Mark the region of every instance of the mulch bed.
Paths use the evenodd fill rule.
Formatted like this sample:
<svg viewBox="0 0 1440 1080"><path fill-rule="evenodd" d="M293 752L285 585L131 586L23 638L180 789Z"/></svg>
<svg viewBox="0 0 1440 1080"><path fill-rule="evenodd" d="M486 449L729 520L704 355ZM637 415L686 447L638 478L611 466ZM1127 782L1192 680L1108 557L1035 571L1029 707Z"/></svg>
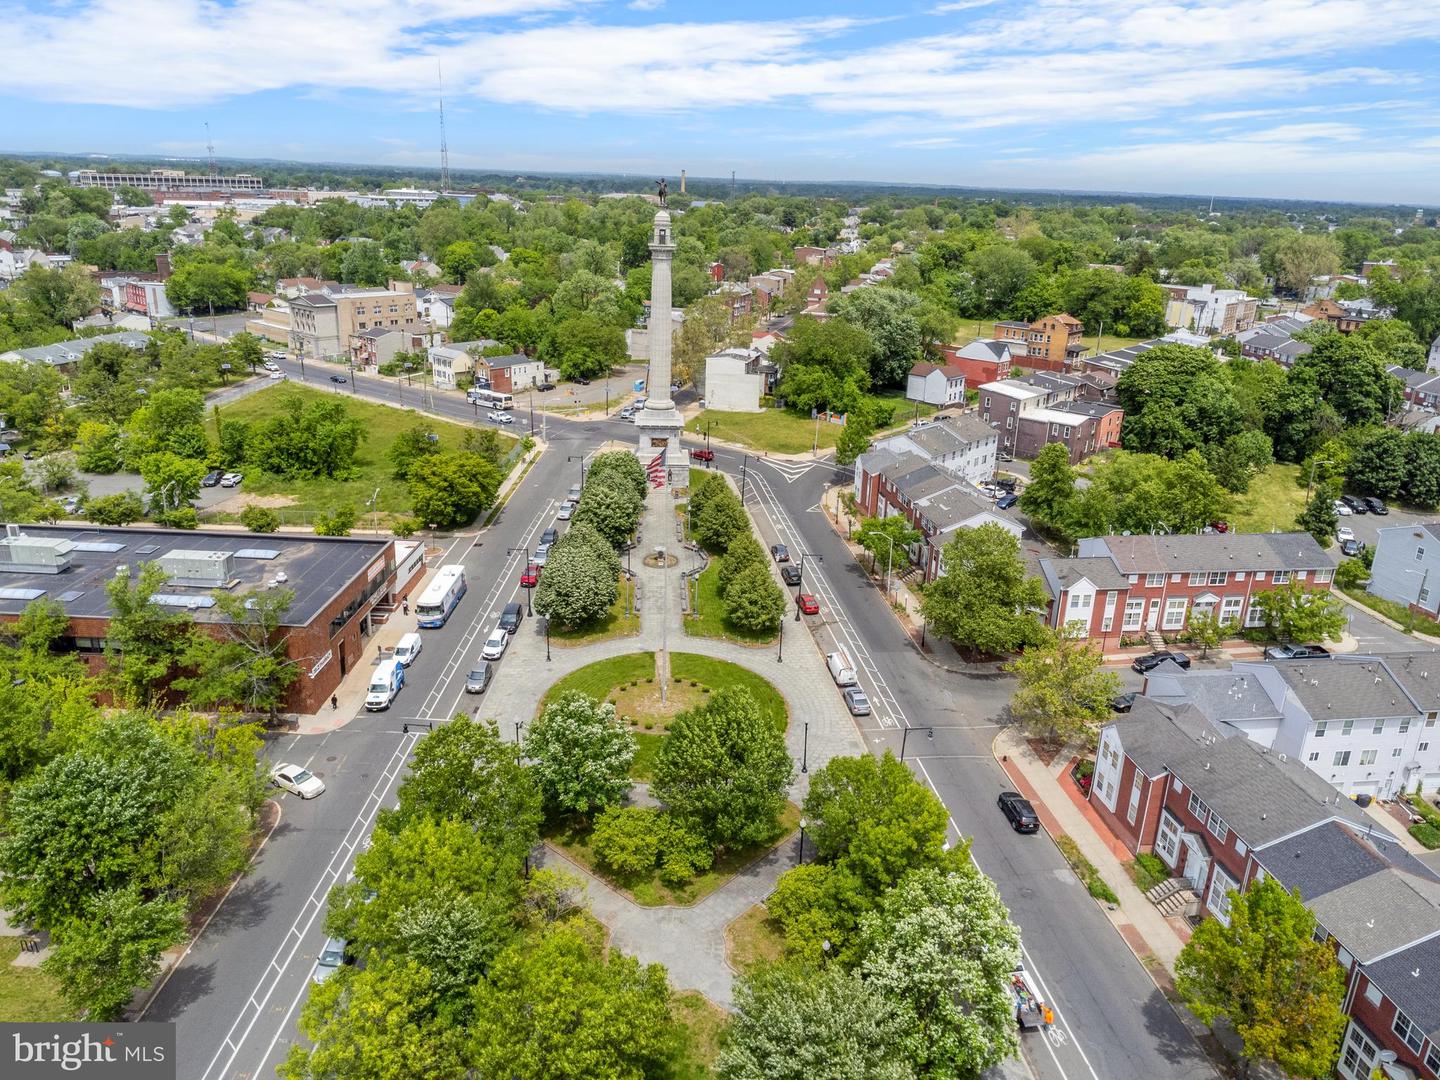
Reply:
<svg viewBox="0 0 1440 1080"><path fill-rule="evenodd" d="M1047 767L1051 766L1061 750L1060 744L1037 738L1028 738L1026 741L1034 753Z"/></svg>

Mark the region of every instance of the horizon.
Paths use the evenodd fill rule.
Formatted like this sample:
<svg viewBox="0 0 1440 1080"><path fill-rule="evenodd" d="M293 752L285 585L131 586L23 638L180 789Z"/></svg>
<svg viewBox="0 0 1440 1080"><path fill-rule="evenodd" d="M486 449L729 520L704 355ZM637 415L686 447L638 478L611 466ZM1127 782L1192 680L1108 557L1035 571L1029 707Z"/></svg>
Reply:
<svg viewBox="0 0 1440 1080"><path fill-rule="evenodd" d="M452 170L555 174L749 176L775 183L855 183L1067 193L1434 206L1440 152L1432 60L1440 23L1405 0L1310 0L1239 0L933 0L880 10L873 0L791 4L782 17L756 0L737 0L717 19L698 4L658 0L447 0L418 9L381 0L315 0L298 20L269 0L235 0L222 6L195 0L82 0L59 11L36 0L20 0L7 12L12 76L1 98L14 144L53 145L55 155L91 154L96 145L123 145L116 155L204 160L207 122L219 156L227 159L356 164L439 173L439 72L444 71L445 123Z"/></svg>

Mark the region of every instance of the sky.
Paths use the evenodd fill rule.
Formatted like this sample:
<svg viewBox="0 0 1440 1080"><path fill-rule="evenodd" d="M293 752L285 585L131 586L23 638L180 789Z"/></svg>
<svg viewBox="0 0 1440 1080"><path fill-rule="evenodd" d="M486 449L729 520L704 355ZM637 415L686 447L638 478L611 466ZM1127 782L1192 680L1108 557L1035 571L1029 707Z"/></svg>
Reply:
<svg viewBox="0 0 1440 1080"><path fill-rule="evenodd" d="M204 155L208 121L217 156L438 167L437 77L442 71L451 166L516 172L585 171L788 180L875 180L971 186L1331 199L1433 206L1440 202L1440 23L1431 0L730 0L301 0L0 0L5 78L0 83L0 150Z"/></svg>

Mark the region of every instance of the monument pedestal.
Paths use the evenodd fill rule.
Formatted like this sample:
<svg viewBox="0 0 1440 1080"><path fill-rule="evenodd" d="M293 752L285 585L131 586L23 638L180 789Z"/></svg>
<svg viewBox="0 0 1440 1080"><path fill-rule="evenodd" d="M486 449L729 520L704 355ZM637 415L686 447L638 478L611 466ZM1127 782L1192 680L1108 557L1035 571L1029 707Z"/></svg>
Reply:
<svg viewBox="0 0 1440 1080"><path fill-rule="evenodd" d="M673 407L667 410L652 410L643 407L635 416L637 435L636 453L642 467L648 469L657 456L662 456L662 465L666 468L667 483L683 484L686 473L682 471L688 467L688 458L680 442L684 419Z"/></svg>

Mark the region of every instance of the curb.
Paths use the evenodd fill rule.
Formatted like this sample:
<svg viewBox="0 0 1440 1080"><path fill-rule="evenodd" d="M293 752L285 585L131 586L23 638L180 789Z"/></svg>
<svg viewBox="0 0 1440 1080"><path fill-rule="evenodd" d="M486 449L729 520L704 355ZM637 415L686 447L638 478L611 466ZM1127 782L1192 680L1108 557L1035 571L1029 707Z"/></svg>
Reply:
<svg viewBox="0 0 1440 1080"><path fill-rule="evenodd" d="M1434 644L1440 644L1440 638L1415 631L1409 631L1389 617L1352 598L1340 588L1334 587L1330 592L1336 596L1345 604L1372 617L1383 624L1418 640Z"/></svg>

